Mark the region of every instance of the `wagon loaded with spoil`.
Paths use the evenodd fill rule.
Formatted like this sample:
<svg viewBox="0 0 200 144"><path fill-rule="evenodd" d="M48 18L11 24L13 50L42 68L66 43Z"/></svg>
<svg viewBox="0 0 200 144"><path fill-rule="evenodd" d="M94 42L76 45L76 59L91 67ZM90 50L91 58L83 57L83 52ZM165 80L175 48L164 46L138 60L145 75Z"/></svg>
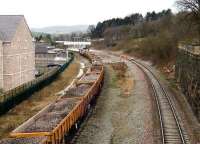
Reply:
<svg viewBox="0 0 200 144"><path fill-rule="evenodd" d="M41 144L58 144L62 142L65 134L69 133L71 128L87 113L87 110L91 102L95 98L102 86L104 73L104 69L100 59L93 54L86 53L84 54L92 63L92 65L82 77L70 88L66 91L64 95L60 97L55 101L47 106L34 116L20 126L10 133L11 138L0 140L0 144Z"/></svg>

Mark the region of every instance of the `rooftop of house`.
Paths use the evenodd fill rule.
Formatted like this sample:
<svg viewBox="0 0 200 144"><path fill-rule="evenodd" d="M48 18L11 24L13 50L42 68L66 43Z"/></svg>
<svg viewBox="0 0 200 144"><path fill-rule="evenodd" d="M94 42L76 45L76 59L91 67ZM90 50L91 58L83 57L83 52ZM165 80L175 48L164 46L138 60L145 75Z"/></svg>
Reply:
<svg viewBox="0 0 200 144"><path fill-rule="evenodd" d="M4 42L5 40L5 42L12 41L12 40L14 36L19 23L24 19L24 16L22 15L0 15L0 40Z"/></svg>
<svg viewBox="0 0 200 144"><path fill-rule="evenodd" d="M38 54L47 54L48 52L48 48L49 44L47 43L35 43L35 53Z"/></svg>

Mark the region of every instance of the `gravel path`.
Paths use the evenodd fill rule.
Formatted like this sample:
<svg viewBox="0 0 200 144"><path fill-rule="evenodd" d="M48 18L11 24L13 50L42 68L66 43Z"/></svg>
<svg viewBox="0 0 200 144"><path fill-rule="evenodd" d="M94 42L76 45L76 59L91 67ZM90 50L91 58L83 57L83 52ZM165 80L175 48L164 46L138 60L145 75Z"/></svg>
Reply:
<svg viewBox="0 0 200 144"><path fill-rule="evenodd" d="M147 82L143 73L132 63L126 62L128 66L128 70L127 74L134 82L131 92L129 96L122 96L120 87L115 83L116 77L115 72L110 66L106 66L105 83L99 98L98 99L97 104L92 115L88 121L86 121L76 142L78 144L154 144L153 133L153 123L151 97L149 94ZM121 61L113 56L103 54L104 62Z"/></svg>

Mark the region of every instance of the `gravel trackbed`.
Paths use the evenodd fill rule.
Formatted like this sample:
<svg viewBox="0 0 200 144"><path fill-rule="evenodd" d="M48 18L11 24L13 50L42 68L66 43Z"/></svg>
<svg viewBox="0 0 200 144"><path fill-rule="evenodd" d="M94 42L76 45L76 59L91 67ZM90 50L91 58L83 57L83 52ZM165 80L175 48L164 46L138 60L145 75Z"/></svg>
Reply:
<svg viewBox="0 0 200 144"><path fill-rule="evenodd" d="M77 144L154 144L153 133L153 122L151 97L146 79L143 73L133 64L127 61L128 69L126 73L126 77L130 80L134 81L129 95L125 95L122 91L121 86L117 81L116 75L116 71L111 68L111 66L106 66L105 75L105 80L103 88L91 117L83 125L80 133L76 140ZM107 56L109 59L111 57Z"/></svg>

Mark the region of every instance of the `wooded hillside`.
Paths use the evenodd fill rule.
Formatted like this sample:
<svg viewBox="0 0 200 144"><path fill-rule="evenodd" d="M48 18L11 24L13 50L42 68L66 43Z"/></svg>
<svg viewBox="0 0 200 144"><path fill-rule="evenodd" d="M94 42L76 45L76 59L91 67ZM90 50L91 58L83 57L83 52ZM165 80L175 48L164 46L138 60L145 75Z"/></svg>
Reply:
<svg viewBox="0 0 200 144"><path fill-rule="evenodd" d="M173 14L171 10L169 9L157 13L153 11L154 12L149 12L143 17L140 13L133 14L124 18L115 18L101 22L99 22L96 26L90 26L89 31L92 38L105 38L103 43L96 42L94 47L101 48L109 48L115 50L121 50L126 53L142 57L147 58L153 61L153 63L158 64L166 63L174 60L176 55L177 47L178 43L183 41L186 43L192 43L198 41L198 26L193 24L192 21L187 20L191 17L190 12L187 11L181 12L177 14Z"/></svg>

